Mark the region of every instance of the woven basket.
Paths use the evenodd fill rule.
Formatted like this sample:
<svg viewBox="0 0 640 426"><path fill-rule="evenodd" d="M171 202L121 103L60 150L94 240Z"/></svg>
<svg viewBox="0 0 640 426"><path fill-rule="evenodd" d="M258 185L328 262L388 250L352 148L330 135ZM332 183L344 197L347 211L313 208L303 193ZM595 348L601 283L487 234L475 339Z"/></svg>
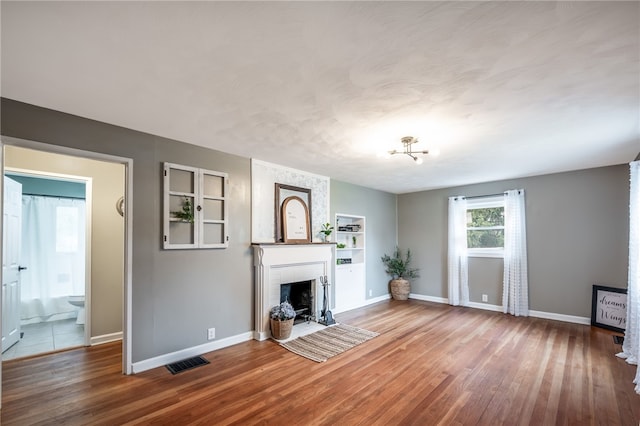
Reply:
<svg viewBox="0 0 640 426"><path fill-rule="evenodd" d="M390 280L389 284L391 292L393 299L398 300L407 300L410 293L410 284L408 280L400 279Z"/></svg>
<svg viewBox="0 0 640 426"><path fill-rule="evenodd" d="M274 339L281 340L286 339L290 337L294 321L294 319L286 320L282 321L278 320L270 319L271 329L271 334Z"/></svg>

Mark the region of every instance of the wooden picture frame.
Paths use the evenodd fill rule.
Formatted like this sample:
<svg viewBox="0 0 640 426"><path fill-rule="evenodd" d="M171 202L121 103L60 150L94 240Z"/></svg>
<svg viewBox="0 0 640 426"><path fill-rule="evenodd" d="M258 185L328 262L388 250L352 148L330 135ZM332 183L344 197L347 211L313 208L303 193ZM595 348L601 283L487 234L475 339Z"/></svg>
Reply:
<svg viewBox="0 0 640 426"><path fill-rule="evenodd" d="M627 294L627 289L616 288L612 287L597 285L593 285L592 296L592 302L591 325L619 332L624 333L626 326Z"/></svg>
<svg viewBox="0 0 640 426"><path fill-rule="evenodd" d="M312 219L311 208L312 204L311 193L311 189L278 183L275 183L275 195L274 199L275 203L275 242L286 242L284 237L283 218L283 205L285 200L290 197L298 197L304 204L307 211L309 236L306 242L310 242L311 227Z"/></svg>
<svg viewBox="0 0 640 426"><path fill-rule="evenodd" d="M285 243L308 243L311 241L310 234L310 223L309 212L305 202L300 197L294 196L290 196L284 200L282 208L283 230L283 239Z"/></svg>

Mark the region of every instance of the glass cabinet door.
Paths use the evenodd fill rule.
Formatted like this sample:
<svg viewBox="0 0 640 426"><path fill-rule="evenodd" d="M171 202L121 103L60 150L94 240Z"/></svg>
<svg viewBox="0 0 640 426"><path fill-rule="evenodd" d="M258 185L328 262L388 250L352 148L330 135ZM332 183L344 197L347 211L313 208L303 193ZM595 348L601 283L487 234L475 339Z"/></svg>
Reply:
<svg viewBox="0 0 640 426"><path fill-rule="evenodd" d="M203 171L201 175L202 183L202 198L201 203L202 209L201 213L202 217L202 230L200 243L202 247L217 247L222 245L226 245L228 239L227 226L227 209L226 192L227 188L226 184L228 179L226 174L208 171Z"/></svg>
<svg viewBox="0 0 640 426"><path fill-rule="evenodd" d="M164 164L164 225L163 248L168 249L211 248L223 248L228 246L228 210L227 201L228 177L226 173L212 171L169 163Z"/></svg>

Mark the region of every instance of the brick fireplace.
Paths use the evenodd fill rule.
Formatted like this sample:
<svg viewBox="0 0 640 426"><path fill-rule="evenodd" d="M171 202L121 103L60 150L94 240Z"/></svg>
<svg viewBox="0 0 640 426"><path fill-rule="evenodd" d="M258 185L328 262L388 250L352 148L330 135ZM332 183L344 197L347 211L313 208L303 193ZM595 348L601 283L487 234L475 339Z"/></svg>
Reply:
<svg viewBox="0 0 640 426"><path fill-rule="evenodd" d="M323 301L323 290L319 278L326 275L331 283L333 282L331 264L333 257L333 244L314 243L310 244L270 244L254 244L255 296L255 311L254 340L264 340L270 337L269 311L271 307L279 304L282 296L281 286L302 282L309 281L311 294L313 315L319 319ZM329 287L329 301L331 298L331 287Z"/></svg>

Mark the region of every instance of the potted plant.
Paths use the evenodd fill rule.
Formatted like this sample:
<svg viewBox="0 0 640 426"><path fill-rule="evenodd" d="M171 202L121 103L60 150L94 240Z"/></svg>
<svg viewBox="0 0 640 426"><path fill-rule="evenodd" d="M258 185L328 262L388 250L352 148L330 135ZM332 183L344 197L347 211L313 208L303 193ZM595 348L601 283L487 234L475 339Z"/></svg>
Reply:
<svg viewBox="0 0 640 426"><path fill-rule="evenodd" d="M285 301L271 308L270 313L271 336L275 339L280 340L289 338L292 330L293 324L296 314L294 309L288 301Z"/></svg>
<svg viewBox="0 0 640 426"><path fill-rule="evenodd" d="M410 293L410 284L409 279L415 278L419 277L418 268L410 268L411 258L411 254L410 249L407 249L405 256L403 258L402 251L397 247L396 247L392 256L386 255L382 256L381 259L386 269L386 273L390 275L392 278L389 283L392 297L396 300L407 300Z"/></svg>
<svg viewBox="0 0 640 426"><path fill-rule="evenodd" d="M175 218L179 219L183 222L194 223L194 212L193 207L191 201L188 197L184 197L182 204L182 211L172 211L171 213Z"/></svg>
<svg viewBox="0 0 640 426"><path fill-rule="evenodd" d="M334 228L330 223L326 223L322 225L322 227L320 233L324 234L323 239L324 242L328 242L329 240L329 238Z"/></svg>

